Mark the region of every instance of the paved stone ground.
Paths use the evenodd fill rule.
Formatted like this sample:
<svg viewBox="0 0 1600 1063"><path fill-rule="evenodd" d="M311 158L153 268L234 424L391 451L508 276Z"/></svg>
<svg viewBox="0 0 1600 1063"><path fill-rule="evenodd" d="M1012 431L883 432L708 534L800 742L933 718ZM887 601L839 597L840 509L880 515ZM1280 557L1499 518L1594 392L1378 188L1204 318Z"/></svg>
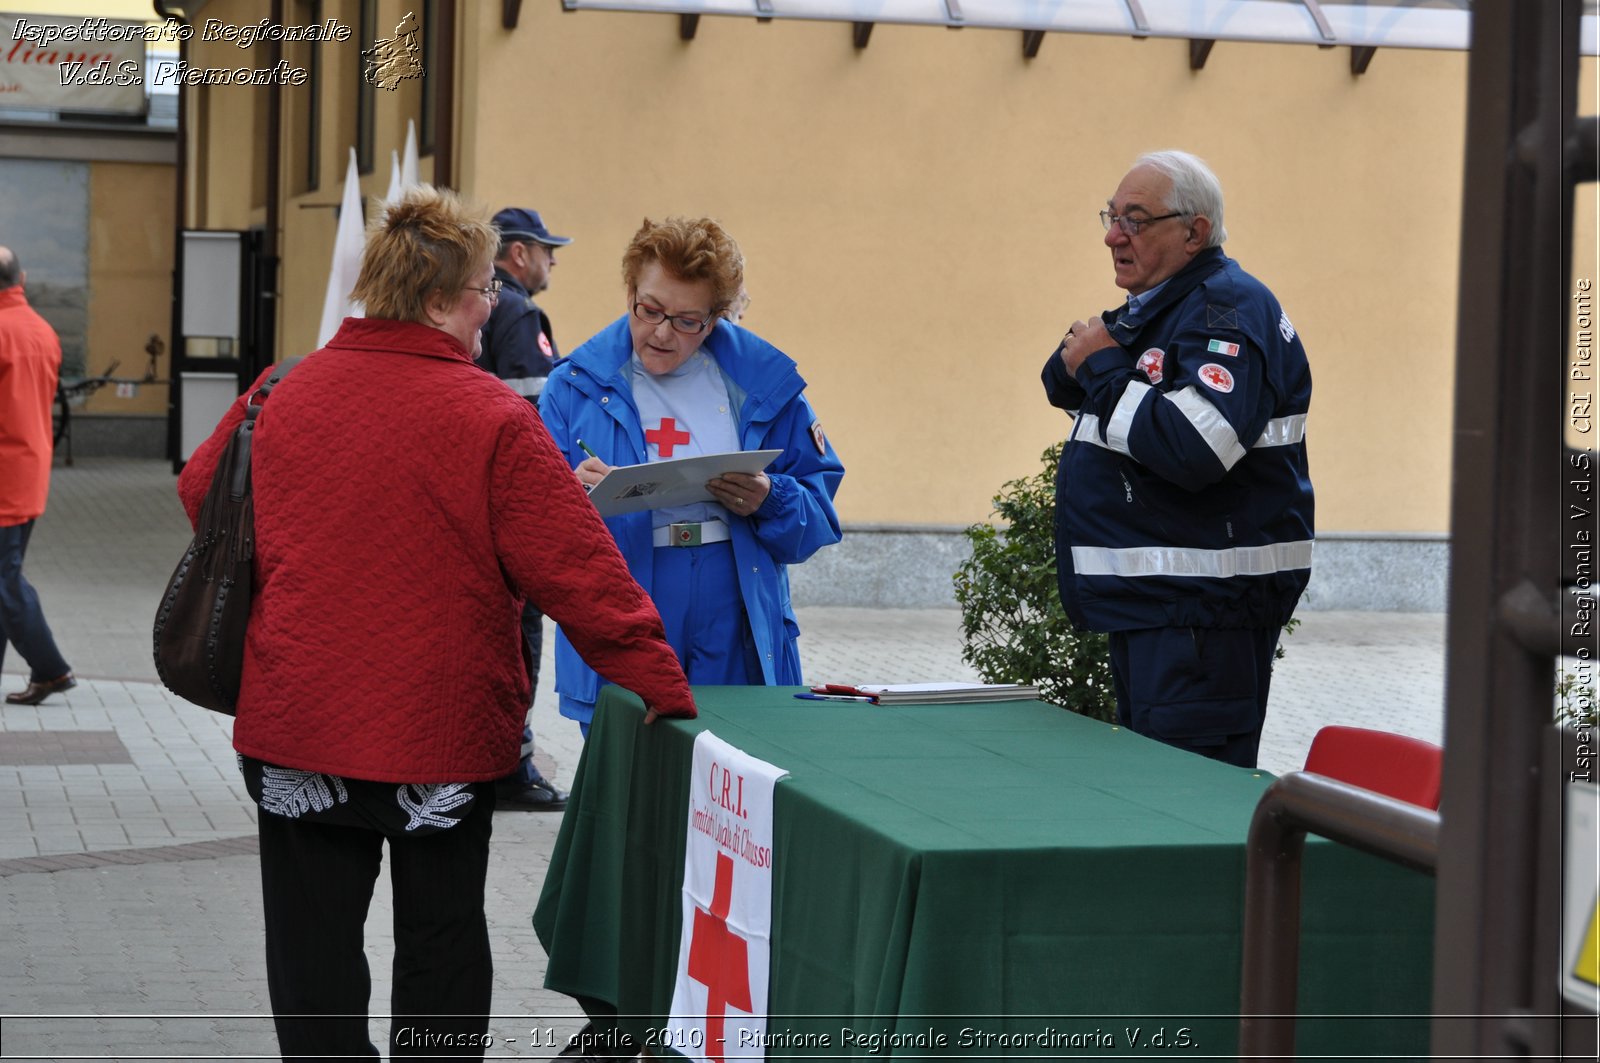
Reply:
<svg viewBox="0 0 1600 1063"><path fill-rule="evenodd" d="M228 720L171 697L156 681L150 658L150 624L157 596L189 537L168 465L161 463L82 458L75 467L55 470L50 509L35 530L26 567L81 685L39 707L0 707L0 1059L275 1059L261 948L254 810L235 769ZM1440 615L1311 612L1291 638L1277 672L1261 766L1276 773L1299 767L1315 729L1330 722L1374 726L1437 741L1441 736L1444 620ZM497 1058L546 1058L581 1022L569 999L543 989L544 954L529 923L560 821L554 814L497 814L487 896L495 953L494 1033ZM812 681L976 678L960 661L959 618L953 610L810 609L800 611L806 672ZM534 716L545 773L569 784L582 746L575 726L555 715L548 658ZM382 877L368 926L376 1011L387 1008L392 909ZM5 661L7 691L22 686L25 667L12 651ZM374 1042L384 1043L386 1019L373 1019Z"/></svg>

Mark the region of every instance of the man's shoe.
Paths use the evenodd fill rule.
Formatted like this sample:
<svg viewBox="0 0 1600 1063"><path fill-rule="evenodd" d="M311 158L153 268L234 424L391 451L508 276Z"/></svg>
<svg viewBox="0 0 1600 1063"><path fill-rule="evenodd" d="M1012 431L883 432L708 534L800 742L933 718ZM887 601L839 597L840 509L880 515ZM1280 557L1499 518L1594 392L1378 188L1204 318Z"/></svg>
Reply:
<svg viewBox="0 0 1600 1063"><path fill-rule="evenodd" d="M70 671L63 676L56 679L42 682L30 681L26 689L6 695L5 702L14 705L37 705L53 694L64 692L76 686L76 680Z"/></svg>
<svg viewBox="0 0 1600 1063"><path fill-rule="evenodd" d="M524 782L520 779L500 781L496 788L496 809L526 811L561 811L565 809L569 796L568 792L560 790L541 776L537 776L530 782Z"/></svg>

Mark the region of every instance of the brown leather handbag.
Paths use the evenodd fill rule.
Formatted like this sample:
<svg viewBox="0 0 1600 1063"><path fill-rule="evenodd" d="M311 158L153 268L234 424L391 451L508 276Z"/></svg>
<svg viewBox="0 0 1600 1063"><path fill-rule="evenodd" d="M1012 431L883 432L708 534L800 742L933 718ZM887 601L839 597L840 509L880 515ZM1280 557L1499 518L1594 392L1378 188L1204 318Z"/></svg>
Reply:
<svg viewBox="0 0 1600 1063"><path fill-rule="evenodd" d="M188 701L230 716L236 712L253 587L254 526L251 472L251 444L259 413L270 392L301 359L297 358L284 361L252 396L245 409L245 420L236 428L217 465L201 509L194 538L172 574L157 611L153 628L155 666L163 685Z"/></svg>

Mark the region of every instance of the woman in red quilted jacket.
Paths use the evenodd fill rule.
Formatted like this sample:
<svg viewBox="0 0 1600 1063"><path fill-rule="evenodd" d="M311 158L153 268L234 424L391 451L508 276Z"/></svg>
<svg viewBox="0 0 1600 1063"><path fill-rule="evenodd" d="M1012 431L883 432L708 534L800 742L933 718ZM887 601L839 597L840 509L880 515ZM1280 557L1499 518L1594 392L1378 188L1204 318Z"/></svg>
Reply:
<svg viewBox="0 0 1600 1063"><path fill-rule="evenodd" d="M333 340L292 369L259 414L253 449L256 578L234 737L248 789L258 802L268 979L283 1054L377 1056L366 1032L370 979L362 944L365 918L387 839L396 914L390 1053L483 1056L493 975L483 901L494 785L516 766L531 682L518 620L524 597L555 619L596 670L642 697L654 715L694 716L688 685L652 603L631 577L611 536L528 403L473 363L482 327L499 292L491 267L497 232L450 193L423 186L391 206L371 228L354 294L368 316L346 319ZM254 387L195 452L179 479L179 493L193 522L225 445Z"/></svg>

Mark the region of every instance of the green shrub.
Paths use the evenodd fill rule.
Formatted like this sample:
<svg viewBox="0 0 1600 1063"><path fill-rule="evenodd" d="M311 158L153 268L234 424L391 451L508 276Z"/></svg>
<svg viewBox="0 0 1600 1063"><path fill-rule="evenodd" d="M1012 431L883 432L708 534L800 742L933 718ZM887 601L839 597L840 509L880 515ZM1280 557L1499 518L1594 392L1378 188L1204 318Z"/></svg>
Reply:
<svg viewBox="0 0 1600 1063"><path fill-rule="evenodd" d="M1564 664L1558 664L1555 690L1557 722L1573 728L1594 728L1597 721L1596 702L1592 668L1585 664L1574 670L1569 670Z"/></svg>
<svg viewBox="0 0 1600 1063"><path fill-rule="evenodd" d="M1055 472L1063 445L1058 443L1042 453L1043 468L1032 476L1007 482L993 500L993 513L1005 526L1004 532L991 524L974 524L964 531L974 550L971 558L959 567L954 577L956 599L962 611L963 660L977 670L984 681L1038 684L1043 699L1097 720L1116 721L1116 700L1106 636L1101 633L1075 630L1059 600L1054 543ZM1301 621L1292 617L1285 626L1285 634L1291 634ZM1280 643L1273 659L1282 659L1285 651Z"/></svg>
<svg viewBox="0 0 1600 1063"><path fill-rule="evenodd" d="M955 593L962 615L964 661L976 669L985 682L1037 683L1043 699L1096 719L1114 721L1116 703L1105 634L1075 630L1063 611L1058 594L1054 547L1054 475L1062 447L1059 443L1042 454L1043 469L1032 476L1007 482L993 500L993 515L1006 526L1004 532L991 524L975 524L965 530L974 552L954 575Z"/></svg>

